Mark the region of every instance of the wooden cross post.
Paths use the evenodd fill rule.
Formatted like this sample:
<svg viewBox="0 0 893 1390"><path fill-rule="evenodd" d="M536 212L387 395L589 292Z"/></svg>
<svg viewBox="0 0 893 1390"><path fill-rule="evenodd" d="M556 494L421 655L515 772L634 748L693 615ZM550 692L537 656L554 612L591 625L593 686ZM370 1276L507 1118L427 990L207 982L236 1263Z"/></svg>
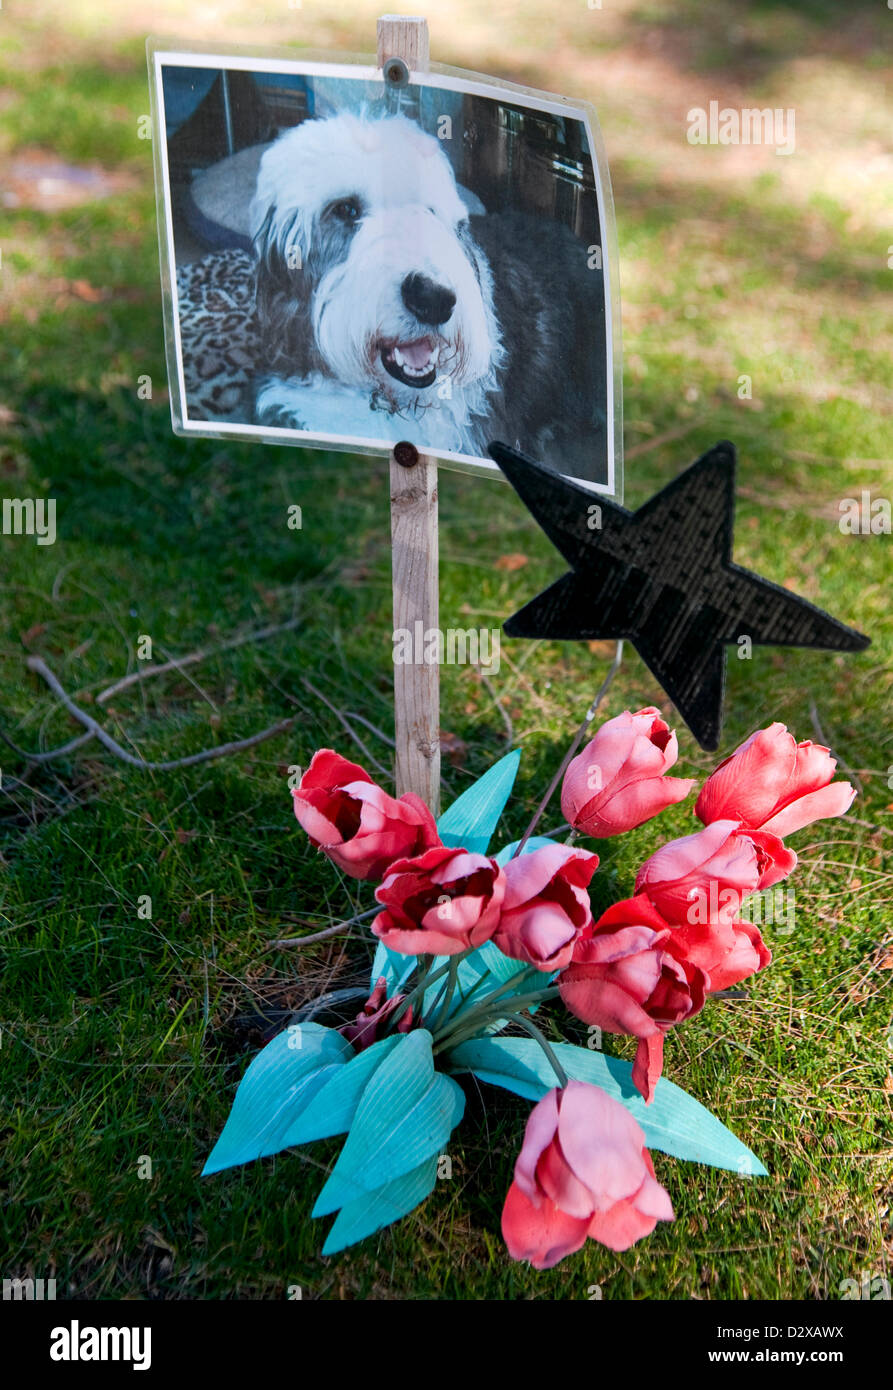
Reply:
<svg viewBox="0 0 893 1390"><path fill-rule="evenodd" d="M424 653L424 634L439 626L438 501L436 459L419 453L410 443L397 444L390 454L390 486L394 631L405 630L411 635L414 662L394 665L396 772L397 795L413 791L425 801L435 816L439 813L440 770L439 667L436 661L420 664L417 659ZM410 71L425 72L429 65L428 23L422 18L383 15L377 23L377 53L379 66L383 68L390 58L401 58ZM423 641L415 639L420 630Z"/></svg>

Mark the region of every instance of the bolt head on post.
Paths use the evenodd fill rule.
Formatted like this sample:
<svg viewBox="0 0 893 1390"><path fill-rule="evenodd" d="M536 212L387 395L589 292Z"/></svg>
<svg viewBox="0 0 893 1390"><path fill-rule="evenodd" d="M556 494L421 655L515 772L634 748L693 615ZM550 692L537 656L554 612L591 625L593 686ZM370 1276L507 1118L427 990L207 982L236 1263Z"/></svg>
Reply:
<svg viewBox="0 0 893 1390"><path fill-rule="evenodd" d="M394 446L393 453L395 461L404 468L410 468L415 466L418 462L420 457L418 451L414 445L407 441L401 441Z"/></svg>

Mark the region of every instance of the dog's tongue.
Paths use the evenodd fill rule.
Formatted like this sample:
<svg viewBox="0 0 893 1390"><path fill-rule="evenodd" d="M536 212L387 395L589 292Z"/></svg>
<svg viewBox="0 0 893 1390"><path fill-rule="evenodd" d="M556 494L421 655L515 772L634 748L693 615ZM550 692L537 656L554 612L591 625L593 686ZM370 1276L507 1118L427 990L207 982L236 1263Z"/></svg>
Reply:
<svg viewBox="0 0 893 1390"><path fill-rule="evenodd" d="M430 338L424 337L405 343L397 344L405 362L413 368L421 368L426 365L431 355L432 347Z"/></svg>

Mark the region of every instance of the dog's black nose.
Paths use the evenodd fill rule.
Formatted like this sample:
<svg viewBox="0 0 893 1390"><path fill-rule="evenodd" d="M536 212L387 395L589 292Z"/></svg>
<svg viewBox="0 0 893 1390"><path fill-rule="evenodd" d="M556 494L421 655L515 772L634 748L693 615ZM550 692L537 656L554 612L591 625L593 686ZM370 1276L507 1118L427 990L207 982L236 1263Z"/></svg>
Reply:
<svg viewBox="0 0 893 1390"><path fill-rule="evenodd" d="M456 302L456 294L421 273L412 273L404 279L401 289L402 298L406 308L424 324L436 327L450 318Z"/></svg>

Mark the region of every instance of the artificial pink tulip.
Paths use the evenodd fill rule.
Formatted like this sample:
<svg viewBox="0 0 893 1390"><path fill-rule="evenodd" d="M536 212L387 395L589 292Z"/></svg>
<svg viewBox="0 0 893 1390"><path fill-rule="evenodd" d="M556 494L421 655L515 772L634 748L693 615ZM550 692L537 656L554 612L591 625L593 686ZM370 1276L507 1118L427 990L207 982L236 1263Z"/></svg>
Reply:
<svg viewBox="0 0 893 1390"><path fill-rule="evenodd" d="M641 1128L621 1103L591 1084L570 1080L564 1088L551 1090L532 1110L502 1215L502 1231L511 1257L531 1262L538 1269L550 1268L591 1238L620 1253L653 1230L658 1220L673 1220L674 1214L667 1191L657 1182Z"/></svg>
<svg viewBox="0 0 893 1390"><path fill-rule="evenodd" d="M671 841L653 854L640 869L635 882L636 894L645 893L668 923L684 923L697 920L706 909L709 917L728 922L737 916L744 896L759 889L761 876L757 852L752 839L739 833L738 822L722 820L713 823L697 833Z"/></svg>
<svg viewBox="0 0 893 1390"><path fill-rule="evenodd" d="M676 951L678 934L643 894L611 906L594 925L582 932L574 945L570 966L561 972L558 982L564 1004L577 1018L610 1032L635 1036L640 1040L632 1080L649 1104L662 1069L663 1033L672 1026L695 1015L703 1005L708 982L701 968Z"/></svg>
<svg viewBox="0 0 893 1390"><path fill-rule="evenodd" d="M420 856L396 861L375 896L385 909L373 920L371 931L389 948L403 954L452 955L481 945L492 936L497 926L505 889L505 874L493 859L461 849L438 845Z"/></svg>
<svg viewBox="0 0 893 1390"><path fill-rule="evenodd" d="M681 801L694 786L694 780L671 778L664 775L676 762L678 752L676 734L670 730L655 708L647 707L635 713L627 711L603 724L589 744L567 767L562 787L561 806L566 820L577 829L596 838L605 838L636 828L670 805Z"/></svg>
<svg viewBox="0 0 893 1390"><path fill-rule="evenodd" d="M593 921L587 888L600 860L595 854L555 843L511 859L505 866L506 887L498 926L493 939L496 946L507 956L530 964L545 972L560 970L569 963L576 938Z"/></svg>
<svg viewBox="0 0 893 1390"><path fill-rule="evenodd" d="M746 829L766 831L778 837L787 836L817 820L843 815L849 808L857 792L848 782L832 782L837 763L826 747L805 741L798 744L783 724L776 722L754 734L717 768L704 784L695 807L696 814L706 824L719 820L735 819Z"/></svg>
<svg viewBox="0 0 893 1390"><path fill-rule="evenodd" d="M716 919L700 922L680 924L673 931L673 952L705 973L708 980L707 991L713 993L738 983L765 968L772 961L771 953L755 925L741 920L723 921Z"/></svg>
<svg viewBox="0 0 893 1390"><path fill-rule="evenodd" d="M757 891L761 891L785 879L797 866L798 858L795 852L787 847L779 836L767 830L743 829L738 833L745 835L753 845L756 853L759 878Z"/></svg>
<svg viewBox="0 0 893 1390"><path fill-rule="evenodd" d="M440 843L433 816L421 798L410 792L395 800L374 782L361 766L350 762L331 750L323 749L315 754L298 787L293 791L295 815L315 846L347 874L358 879L379 881L397 859L418 854Z"/></svg>

